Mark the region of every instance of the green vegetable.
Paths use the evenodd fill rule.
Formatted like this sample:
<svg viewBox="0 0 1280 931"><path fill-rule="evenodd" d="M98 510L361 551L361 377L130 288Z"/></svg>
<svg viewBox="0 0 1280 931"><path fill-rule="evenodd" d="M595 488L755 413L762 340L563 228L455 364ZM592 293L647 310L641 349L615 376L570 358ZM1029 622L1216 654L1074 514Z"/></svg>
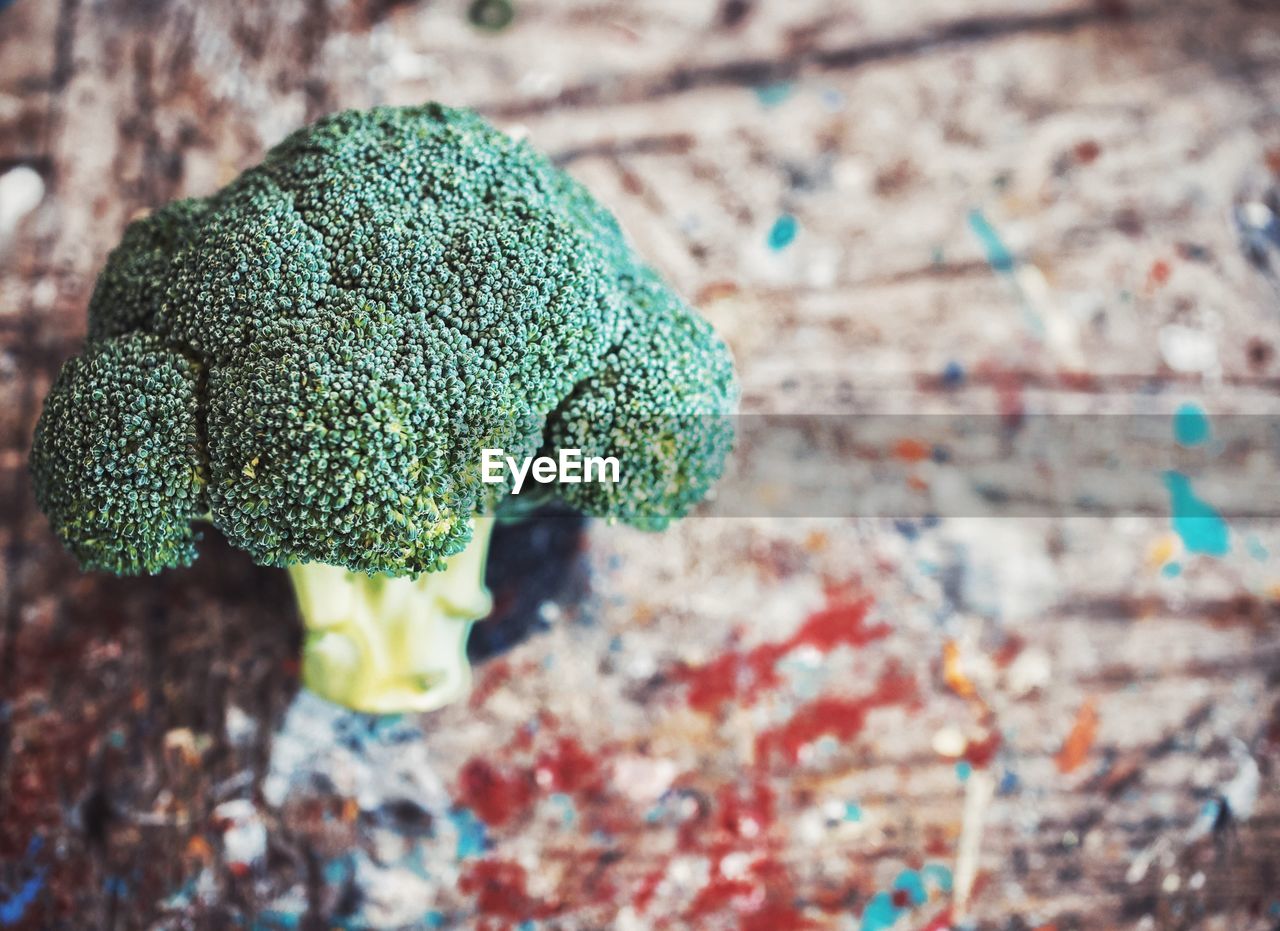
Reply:
<svg viewBox="0 0 1280 931"><path fill-rule="evenodd" d="M57 534L85 568L133 575L191 564L202 518L260 563L289 568L309 632L303 678L316 692L355 708L380 711L436 707L466 686L465 630L489 610L482 572L491 516L505 510L509 488L481 482L481 449L498 448L515 457L568 447L621 460L622 482L557 486L564 500L587 513L658 529L696 505L719 475L733 436L727 417L738 395L730 356L711 328L633 254L614 219L583 188L527 145L504 136L473 113L433 105L338 113L294 134L227 187L206 199L174 202L133 223L109 258L90 302L88 346L66 364L47 398L31 452L37 499Z"/></svg>

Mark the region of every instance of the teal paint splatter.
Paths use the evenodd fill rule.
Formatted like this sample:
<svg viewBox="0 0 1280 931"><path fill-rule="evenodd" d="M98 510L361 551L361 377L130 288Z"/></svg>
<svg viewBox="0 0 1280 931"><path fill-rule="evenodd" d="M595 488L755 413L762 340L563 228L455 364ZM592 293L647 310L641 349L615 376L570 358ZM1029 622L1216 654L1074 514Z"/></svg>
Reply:
<svg viewBox="0 0 1280 931"><path fill-rule="evenodd" d="M862 914L859 927L860 931L882 931L889 928L896 922L901 910L893 903L892 896L885 892L877 892L868 903Z"/></svg>
<svg viewBox="0 0 1280 931"><path fill-rule="evenodd" d="M770 248L775 251L779 251L790 245L796 238L799 228L798 220L792 215L788 213L784 213L777 218L769 232L767 241Z"/></svg>
<svg viewBox="0 0 1280 931"><path fill-rule="evenodd" d="M268 909L261 914L251 927L256 931L288 931L301 926L302 913L289 912L273 909Z"/></svg>
<svg viewBox="0 0 1280 931"><path fill-rule="evenodd" d="M1015 258L995 229L980 209L974 208L968 213L968 221L970 228L983 247L986 259L993 270L1002 274L1007 274L1012 272L1016 264Z"/></svg>
<svg viewBox="0 0 1280 931"><path fill-rule="evenodd" d="M424 915L424 920L428 928L439 928L444 926L446 919L444 913L437 910L433 910Z"/></svg>
<svg viewBox="0 0 1280 931"><path fill-rule="evenodd" d="M928 895L924 882L920 873L911 869L905 869L896 877L892 889L903 891L907 893L913 905L921 905L928 901Z"/></svg>
<svg viewBox="0 0 1280 931"><path fill-rule="evenodd" d="M1252 558L1259 562L1263 562L1267 560L1269 556L1269 549L1256 537L1249 537L1247 543L1248 552Z"/></svg>
<svg viewBox="0 0 1280 931"><path fill-rule="evenodd" d="M1166 471L1162 477L1171 498L1172 524L1174 529L1189 552L1217 556L1225 555L1230 549L1229 528L1218 512L1209 504L1196 496L1187 477L1177 471Z"/></svg>
<svg viewBox="0 0 1280 931"><path fill-rule="evenodd" d="M793 86L790 82L782 81L759 86L754 89L757 98L761 105L767 108L772 108L781 104L792 94Z"/></svg>
<svg viewBox="0 0 1280 931"><path fill-rule="evenodd" d="M455 826L457 834L456 859L461 860L482 854L486 848L486 839L485 826L469 808L453 809L448 815Z"/></svg>
<svg viewBox="0 0 1280 931"><path fill-rule="evenodd" d="M928 883L936 886L941 893L950 893L953 885L952 871L945 865L938 863L925 864L920 873Z"/></svg>
<svg viewBox="0 0 1280 931"><path fill-rule="evenodd" d="M853 802L848 802L845 807L844 820L848 822L859 822L862 818L862 810L858 804Z"/></svg>
<svg viewBox="0 0 1280 931"><path fill-rule="evenodd" d="M1175 438L1178 444L1187 447L1197 446L1206 442L1210 436L1210 426L1209 419L1203 410L1195 404L1187 403L1178 408L1174 416L1173 430Z"/></svg>
<svg viewBox="0 0 1280 931"><path fill-rule="evenodd" d="M1170 562L1161 567L1161 575L1167 578L1176 578L1181 574L1182 568L1180 564L1175 562Z"/></svg>
<svg viewBox="0 0 1280 931"><path fill-rule="evenodd" d="M572 827L577 819L576 807L572 797L564 793L557 792L549 796L547 800L550 805L559 812L561 822L564 827Z"/></svg>
<svg viewBox="0 0 1280 931"><path fill-rule="evenodd" d="M955 766L956 775L961 782L966 782L972 773L972 766L968 761L960 760Z"/></svg>
<svg viewBox="0 0 1280 931"><path fill-rule="evenodd" d="M1019 297L1026 326L1039 338L1043 338L1046 332L1043 320L1022 287L1015 273L1018 262L995 228L980 209L974 208L968 213L968 225L982 247L986 260L993 271L1007 279L1016 291Z"/></svg>

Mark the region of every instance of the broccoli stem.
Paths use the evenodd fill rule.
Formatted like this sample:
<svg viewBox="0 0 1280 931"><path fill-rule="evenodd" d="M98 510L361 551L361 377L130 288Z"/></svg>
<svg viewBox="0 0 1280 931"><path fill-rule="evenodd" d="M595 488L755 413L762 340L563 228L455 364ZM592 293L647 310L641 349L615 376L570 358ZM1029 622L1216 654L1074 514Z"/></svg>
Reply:
<svg viewBox="0 0 1280 931"><path fill-rule="evenodd" d="M305 563L288 567L306 629L302 670L303 684L321 697L364 713L392 713L434 710L465 695L472 676L465 649L472 623L488 614L493 602L484 582L486 556L494 519L474 516L472 539L465 549L449 558L442 570L413 578L363 574L320 563Z"/></svg>

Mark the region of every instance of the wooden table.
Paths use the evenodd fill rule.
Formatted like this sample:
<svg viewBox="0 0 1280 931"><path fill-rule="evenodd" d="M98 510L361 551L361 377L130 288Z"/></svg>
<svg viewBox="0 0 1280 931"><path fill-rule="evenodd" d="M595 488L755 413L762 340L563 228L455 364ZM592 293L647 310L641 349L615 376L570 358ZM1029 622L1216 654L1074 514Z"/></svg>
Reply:
<svg viewBox="0 0 1280 931"><path fill-rule="evenodd" d="M80 576L32 505L24 461L39 404L59 364L78 349L93 276L130 218L171 198L212 192L297 126L332 109L432 100L473 107L552 154L618 214L639 248L700 306L735 349L748 412L1169 412L1190 401L1210 412L1272 413L1280 371L1276 242L1246 223L1280 175L1280 8L1261 0L792 0L517 2L514 22L495 32L474 25L462 0L276 0L270 3L15 0L0 11L0 219L26 194L39 204L0 234L0 620L0 926L39 927L536 927L945 928L1273 928L1280 919L1280 641L1276 522L1232 520L1226 557L1193 554L1163 516L907 521L844 518L688 520L659 540L624 528L592 524L571 584L541 608L548 630L480 668L473 701L419 721L344 721L295 698L298 625L285 581L210 538L195 569L136 581ZM813 634L826 616L854 646ZM866 638L850 633L864 604Z"/></svg>

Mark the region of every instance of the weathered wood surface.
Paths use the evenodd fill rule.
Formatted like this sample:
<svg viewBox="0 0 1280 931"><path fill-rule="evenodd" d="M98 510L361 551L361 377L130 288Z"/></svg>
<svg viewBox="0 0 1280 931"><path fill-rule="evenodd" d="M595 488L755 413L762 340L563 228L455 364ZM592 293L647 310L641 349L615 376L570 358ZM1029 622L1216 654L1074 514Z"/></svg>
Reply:
<svg viewBox="0 0 1280 931"><path fill-rule="evenodd" d="M1280 12L1272 4L1214 0L983 0L519 2L515 23L497 34L475 29L462 2L286 0L263 4L19 0L0 10L0 170L30 165L44 181L44 199L0 247L0 478L4 492L0 714L0 903L42 876L21 921L32 927L219 927L273 910L322 928L353 912L388 924L478 926L474 862L454 862L455 829L435 796L411 799L432 823L421 831L352 799L341 778L270 805L262 793L276 728L295 691L296 622L284 581L210 540L196 569L157 580L82 578L33 510L23 464L38 404L60 362L76 350L93 275L130 216L174 197L211 192L300 123L335 108L431 99L475 107L555 155L619 214L638 246L715 321L738 355L748 410L934 409L1129 410L1141 399L1196 400L1210 410L1274 410L1280 373L1277 289L1242 253L1231 210L1261 197L1280 171ZM529 910L547 927L643 927L657 915L707 928L761 919L752 885L818 927L853 927L903 870L937 862L957 871L966 790L945 750L952 729L974 743L994 731L1004 742L978 770L1003 784L986 812L967 918L986 927L1271 928L1280 918L1278 528L1238 524L1226 558L1186 555L1162 519L963 521L906 529L881 521L688 521L661 540L600 525L589 532L590 597L480 676L478 700L421 721L432 769L451 799L465 802L459 771L476 758L525 776L516 734L541 712L611 774L604 789L570 792L577 825L566 829L541 805L489 830L489 859L527 867ZM752 877L724 909L697 918L682 890L722 864L700 840L673 862L677 830L643 820L644 794L620 759L663 774L719 812L718 791L762 777L777 792L775 824L721 841L784 873ZM724 715L689 706L689 671L723 656L736 630L743 648L786 639L813 610L858 592L892 633L787 674L802 679ZM787 721L805 689L862 695L893 660L917 683L918 703L872 712L863 731L761 775L754 737ZM359 847L389 869L420 835L425 877L394 872L419 910L405 913L404 894L328 875L339 854ZM244 874L229 863L218 804L250 799L270 833L268 860ZM1016 277L991 266L973 211L997 230L1018 261ZM959 894L901 911L901 927L924 927ZM771 250L768 233L784 212L800 223L794 243ZM1246 810L1197 826L1223 795ZM952 360L965 371L961 386L943 393L940 376ZM665 883L643 908L635 897L655 869ZM860 821L822 815L845 800L860 806Z"/></svg>

